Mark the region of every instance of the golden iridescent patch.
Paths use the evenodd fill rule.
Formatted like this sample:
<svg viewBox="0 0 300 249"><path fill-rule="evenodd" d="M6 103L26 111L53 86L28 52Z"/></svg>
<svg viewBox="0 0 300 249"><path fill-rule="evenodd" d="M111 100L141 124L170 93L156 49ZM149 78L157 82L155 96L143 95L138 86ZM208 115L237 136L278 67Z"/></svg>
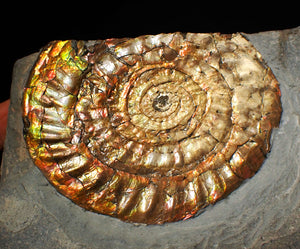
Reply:
<svg viewBox="0 0 300 249"><path fill-rule="evenodd" d="M280 92L278 83L271 70L264 62L260 54L247 39L240 34L226 35L215 34L172 33L170 34L148 35L130 39L109 39L90 42L78 41L55 41L48 44L41 52L34 66L24 93L23 106L24 134L29 152L34 162L58 191L85 209L119 218L124 221L150 224L159 224L187 219L196 215L202 208L214 203L238 187L243 180L253 176L260 167L270 149L269 140L272 128L278 126L281 114Z"/></svg>

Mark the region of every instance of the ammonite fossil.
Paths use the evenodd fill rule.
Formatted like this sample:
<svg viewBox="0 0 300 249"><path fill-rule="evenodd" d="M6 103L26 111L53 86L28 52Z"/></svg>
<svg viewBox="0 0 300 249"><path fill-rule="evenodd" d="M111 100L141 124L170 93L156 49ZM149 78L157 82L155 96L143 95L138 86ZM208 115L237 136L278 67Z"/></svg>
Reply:
<svg viewBox="0 0 300 249"><path fill-rule="evenodd" d="M238 187L243 180L254 175L263 162L270 148L269 143L271 129L279 124L281 113L279 85L272 72L262 59L260 54L242 34L224 35L216 34L173 33L169 34L147 35L132 39L112 39L93 41L53 41L42 50L30 76L28 84L25 89L23 103L24 133L29 152L34 162L58 191L85 209L119 218L124 221L150 224L160 224L189 218L199 214L200 210L222 198Z"/></svg>

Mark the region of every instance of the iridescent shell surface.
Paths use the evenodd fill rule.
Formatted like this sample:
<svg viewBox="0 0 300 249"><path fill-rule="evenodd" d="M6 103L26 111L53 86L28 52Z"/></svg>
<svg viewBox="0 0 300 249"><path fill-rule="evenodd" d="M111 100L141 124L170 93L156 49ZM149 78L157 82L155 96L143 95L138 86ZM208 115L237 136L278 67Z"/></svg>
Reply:
<svg viewBox="0 0 300 249"><path fill-rule="evenodd" d="M238 187L243 180L253 176L262 164L270 148L269 143L271 129L279 124L281 113L279 85L271 70L263 61L259 52L241 34L225 35L216 34L172 33L170 34L148 35L130 39L112 39L93 41L55 41L48 44L41 52L25 88L23 104L24 134L29 152L34 162L58 191L85 209L119 218L124 221L151 224L159 224L187 219L196 215L203 208L219 200Z"/></svg>

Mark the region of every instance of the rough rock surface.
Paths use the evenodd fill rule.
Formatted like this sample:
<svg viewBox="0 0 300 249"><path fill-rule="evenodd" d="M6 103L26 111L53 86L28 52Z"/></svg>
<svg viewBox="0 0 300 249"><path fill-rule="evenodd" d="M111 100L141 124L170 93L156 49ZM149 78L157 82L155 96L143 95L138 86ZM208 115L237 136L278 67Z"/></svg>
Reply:
<svg viewBox="0 0 300 249"><path fill-rule="evenodd" d="M276 31L253 34L245 34L260 52L280 83L283 109L282 118L279 129L274 129L272 136L272 150L259 172L225 199L208 208L199 216L190 220L161 225L144 226L125 223L117 219L85 211L58 193L47 181L38 169L32 162L27 151L23 137L23 127L21 109L22 92L30 69L38 54L33 54L17 61L14 68L10 109L5 147L2 164L2 174L0 184L0 248L165 248L300 248L300 242L300 83L300 27L290 30Z"/></svg>

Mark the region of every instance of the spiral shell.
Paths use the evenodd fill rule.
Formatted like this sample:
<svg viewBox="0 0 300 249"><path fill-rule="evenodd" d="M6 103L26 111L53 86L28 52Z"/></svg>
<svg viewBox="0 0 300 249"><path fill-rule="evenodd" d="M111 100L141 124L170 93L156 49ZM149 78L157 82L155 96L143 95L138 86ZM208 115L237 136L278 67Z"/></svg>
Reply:
<svg viewBox="0 0 300 249"><path fill-rule="evenodd" d="M29 152L34 162L58 191L85 209L119 218L125 221L150 224L160 224L189 218L197 214L202 208L219 200L238 187L243 180L253 176L260 167L270 149L269 142L271 129L279 124L281 113L280 92L278 83L269 67L264 63L259 52L241 34L225 35L215 34L174 33L170 34L148 35L132 39L111 39L95 41L55 41L48 44L41 52L24 91L23 109L24 133Z"/></svg>

